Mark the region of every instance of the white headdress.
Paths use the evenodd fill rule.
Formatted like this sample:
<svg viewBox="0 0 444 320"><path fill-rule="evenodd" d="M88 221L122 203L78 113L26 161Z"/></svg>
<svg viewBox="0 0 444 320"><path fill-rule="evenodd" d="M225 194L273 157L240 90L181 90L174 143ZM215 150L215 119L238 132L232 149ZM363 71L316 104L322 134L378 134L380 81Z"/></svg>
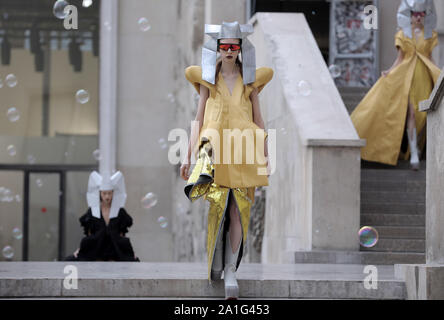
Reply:
<svg viewBox="0 0 444 320"><path fill-rule="evenodd" d="M412 38L411 16L411 12L426 12L424 23L424 38L427 39L431 38L433 34L433 31L436 27L437 23L437 19L435 7L433 0L402 0L397 13L398 26L403 30L405 36Z"/></svg>
<svg viewBox="0 0 444 320"><path fill-rule="evenodd" d="M247 36L253 33L253 26L250 24L246 24L240 25L237 21L229 23L223 21L222 25L205 24L205 34L210 35L211 39L205 43L202 49L202 79L210 83L215 84L215 80L217 53L217 43L219 39L235 38L242 39L241 48L243 71L242 69L244 85L255 81L256 66L255 53L255 49L252 43L247 38Z"/></svg>
<svg viewBox="0 0 444 320"><path fill-rule="evenodd" d="M124 178L121 172L119 170L112 176L108 173L103 174L103 178L97 171L93 171L89 176L87 196L87 202L92 211L93 216L100 219L101 216L100 211L100 191L113 190L113 197L110 212L110 218L117 217L119 211L121 207L124 207L126 200L127 196L125 186Z"/></svg>

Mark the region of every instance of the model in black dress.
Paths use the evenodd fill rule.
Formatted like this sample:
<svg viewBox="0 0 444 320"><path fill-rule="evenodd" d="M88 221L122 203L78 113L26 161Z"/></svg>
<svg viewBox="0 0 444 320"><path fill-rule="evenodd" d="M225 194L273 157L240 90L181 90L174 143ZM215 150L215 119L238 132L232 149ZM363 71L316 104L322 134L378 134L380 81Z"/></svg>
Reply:
<svg viewBox="0 0 444 320"><path fill-rule="evenodd" d="M132 226L133 222L131 217L124 208L119 208L118 217L110 218L107 224L102 214L100 220L92 215L91 207L87 212L79 218L80 223L84 230L85 237L81 240L80 247L77 254L77 258L74 254L65 258L65 261L140 261L135 255L129 238L124 236L128 232L128 228Z"/></svg>

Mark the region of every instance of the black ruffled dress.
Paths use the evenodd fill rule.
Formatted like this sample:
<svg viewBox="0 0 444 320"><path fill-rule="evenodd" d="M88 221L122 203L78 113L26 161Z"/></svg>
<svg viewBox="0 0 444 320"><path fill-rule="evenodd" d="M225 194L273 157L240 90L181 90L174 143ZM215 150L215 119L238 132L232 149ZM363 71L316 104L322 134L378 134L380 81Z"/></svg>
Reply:
<svg viewBox="0 0 444 320"><path fill-rule="evenodd" d="M77 258L71 255L63 259L66 261L134 261L141 261L135 255L129 238L124 236L133 223L131 217L124 208L120 208L118 216L110 219L107 226L102 215L100 219L93 216L90 207L87 212L79 218L80 223L84 230L85 237L81 240L80 247Z"/></svg>

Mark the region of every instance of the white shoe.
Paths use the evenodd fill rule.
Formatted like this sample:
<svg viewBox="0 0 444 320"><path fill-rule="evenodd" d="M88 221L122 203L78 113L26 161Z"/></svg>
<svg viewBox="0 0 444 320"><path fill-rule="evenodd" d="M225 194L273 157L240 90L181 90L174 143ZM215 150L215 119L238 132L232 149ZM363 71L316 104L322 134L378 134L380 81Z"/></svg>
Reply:
<svg viewBox="0 0 444 320"><path fill-rule="evenodd" d="M237 249L235 253L232 252L230 237L230 233L228 231L226 235L225 250L225 263L224 274L225 294L225 298L228 300L234 299L238 299L239 295L239 289L235 273L236 273L236 266L240 248L242 242L242 238Z"/></svg>
<svg viewBox="0 0 444 320"><path fill-rule="evenodd" d="M408 137L410 149L411 156L410 157L410 164L412 169L415 170L419 170L420 165L419 160L417 144L417 139L416 128L414 128L413 131L413 136L410 136L408 129L407 130Z"/></svg>

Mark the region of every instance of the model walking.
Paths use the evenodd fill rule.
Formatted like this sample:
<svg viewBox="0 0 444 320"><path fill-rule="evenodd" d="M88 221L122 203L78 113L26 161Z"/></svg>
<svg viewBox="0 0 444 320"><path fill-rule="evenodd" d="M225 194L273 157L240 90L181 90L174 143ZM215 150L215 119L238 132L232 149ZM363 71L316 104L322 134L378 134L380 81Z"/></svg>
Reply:
<svg viewBox="0 0 444 320"><path fill-rule="evenodd" d="M360 137L367 140L367 144L361 151L362 159L396 166L400 153L401 145L404 133L406 131L409 143L409 148L403 158L407 160L410 152L410 159L411 169L419 170L419 154L417 141L419 141L419 150L423 150L426 136L425 131L426 113L418 111L419 102L428 98L440 74L440 69L433 63L432 56L433 49L438 43L437 33L434 29L436 25L436 15L433 0L403 0L398 10L398 25L400 29L395 36L395 44L398 50L398 55L396 61L390 69L382 72L382 76L375 84L352 113L351 118Z"/></svg>
<svg viewBox="0 0 444 320"><path fill-rule="evenodd" d="M204 45L202 56L202 67L196 66L188 67L185 72L186 77L194 86L200 96L195 120L199 122L199 129L190 139L187 156L180 169L181 178L188 180L185 190L187 197L193 201L203 196L209 201L207 250L208 258L208 276L210 281L220 279L224 273L225 293L226 299L238 299L239 290L235 274L241 260L248 229L251 207L254 201L255 186L268 186L266 133L259 106L258 94L273 76L273 70L265 67L256 69L255 62L255 49L246 37L254 31L252 25L241 25L237 22L227 23L223 21L222 25L205 25L205 33L211 36L211 40ZM191 153L196 155L197 163L189 176ZM245 138L246 143L235 143ZM253 150L247 147L253 145ZM216 59L219 51L220 57Z"/></svg>

